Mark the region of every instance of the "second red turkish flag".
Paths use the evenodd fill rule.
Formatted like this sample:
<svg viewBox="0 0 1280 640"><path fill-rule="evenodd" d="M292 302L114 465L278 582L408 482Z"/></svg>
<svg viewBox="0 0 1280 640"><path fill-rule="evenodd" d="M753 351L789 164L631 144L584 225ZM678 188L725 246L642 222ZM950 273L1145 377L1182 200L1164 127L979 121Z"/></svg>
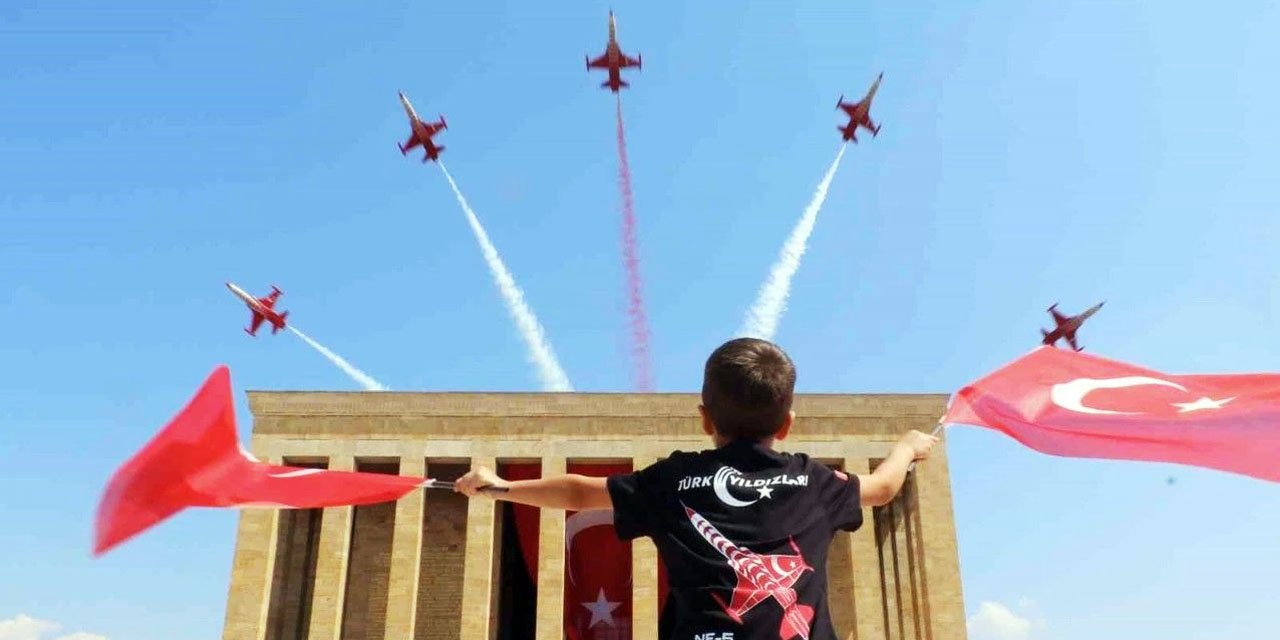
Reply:
<svg viewBox="0 0 1280 640"><path fill-rule="evenodd" d="M1059 456L1168 462L1215 469L1280 482L1280 374L1263 373L1243 374L1171 375L1105 358L1044 346L957 391L942 422L986 427L1001 431L1036 451Z"/></svg>

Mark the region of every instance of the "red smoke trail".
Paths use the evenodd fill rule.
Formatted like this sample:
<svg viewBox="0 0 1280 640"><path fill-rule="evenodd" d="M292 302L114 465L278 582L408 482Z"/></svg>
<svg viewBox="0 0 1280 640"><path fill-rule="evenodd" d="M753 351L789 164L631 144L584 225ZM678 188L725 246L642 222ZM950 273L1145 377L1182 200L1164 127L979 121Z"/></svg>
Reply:
<svg viewBox="0 0 1280 640"><path fill-rule="evenodd" d="M636 238L636 229L629 164L627 154L620 94L617 100L617 122L616 127L619 164L619 188L621 193L623 221L623 254L628 288L629 312L635 370L635 383L638 390L644 392L651 391L653 386L648 342L649 334L643 297Z"/></svg>

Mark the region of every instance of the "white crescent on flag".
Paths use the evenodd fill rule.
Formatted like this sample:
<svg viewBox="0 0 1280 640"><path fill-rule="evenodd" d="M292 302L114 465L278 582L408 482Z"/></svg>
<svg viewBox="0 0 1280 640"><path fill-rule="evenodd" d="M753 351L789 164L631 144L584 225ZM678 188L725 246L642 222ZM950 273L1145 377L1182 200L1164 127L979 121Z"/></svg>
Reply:
<svg viewBox="0 0 1280 640"><path fill-rule="evenodd" d="M572 552L572 545L575 537L582 531L588 528L613 524L614 513L612 509L580 511L565 520L565 539L567 580L572 585L575 581L572 568L572 562L567 561Z"/></svg>
<svg viewBox="0 0 1280 640"><path fill-rule="evenodd" d="M1113 389L1147 385L1160 385L1178 389L1184 392L1188 390L1181 385L1165 380L1144 376L1129 376L1125 377L1102 379L1080 378L1063 383L1053 385L1051 392L1051 399L1056 406L1080 413L1099 415L1141 415L1141 412L1131 412L1100 409L1084 405L1084 399L1087 394L1096 389Z"/></svg>

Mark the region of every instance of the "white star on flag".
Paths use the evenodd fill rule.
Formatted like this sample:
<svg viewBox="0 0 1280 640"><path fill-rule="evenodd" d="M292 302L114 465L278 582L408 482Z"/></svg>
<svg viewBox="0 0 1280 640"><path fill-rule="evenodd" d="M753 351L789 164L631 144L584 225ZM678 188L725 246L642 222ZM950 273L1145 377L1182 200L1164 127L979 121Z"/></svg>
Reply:
<svg viewBox="0 0 1280 640"><path fill-rule="evenodd" d="M591 612L591 619L588 625L588 629L592 628L598 623L603 621L610 626L615 626L612 611L620 606L621 602L608 601L601 587L597 600L592 603L589 602L579 603Z"/></svg>
<svg viewBox="0 0 1280 640"><path fill-rule="evenodd" d="M774 488L766 486L758 488L760 498L771 498L773 489Z"/></svg>
<svg viewBox="0 0 1280 640"><path fill-rule="evenodd" d="M1171 403L1175 406L1179 407L1179 413L1184 413L1198 410L1209 409L1221 409L1221 407L1236 398L1232 397L1221 400L1216 400L1206 397L1202 397L1194 402L1186 403Z"/></svg>

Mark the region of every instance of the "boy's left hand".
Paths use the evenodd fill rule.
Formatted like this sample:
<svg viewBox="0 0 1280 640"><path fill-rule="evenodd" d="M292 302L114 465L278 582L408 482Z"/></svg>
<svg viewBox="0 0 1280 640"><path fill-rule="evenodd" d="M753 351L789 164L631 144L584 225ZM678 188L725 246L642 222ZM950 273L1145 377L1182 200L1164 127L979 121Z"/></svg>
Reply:
<svg viewBox="0 0 1280 640"><path fill-rule="evenodd" d="M471 498L489 487L498 488L507 486L507 482L496 475L494 471L486 467L481 466L474 469L455 481L454 488L455 492L462 493Z"/></svg>

